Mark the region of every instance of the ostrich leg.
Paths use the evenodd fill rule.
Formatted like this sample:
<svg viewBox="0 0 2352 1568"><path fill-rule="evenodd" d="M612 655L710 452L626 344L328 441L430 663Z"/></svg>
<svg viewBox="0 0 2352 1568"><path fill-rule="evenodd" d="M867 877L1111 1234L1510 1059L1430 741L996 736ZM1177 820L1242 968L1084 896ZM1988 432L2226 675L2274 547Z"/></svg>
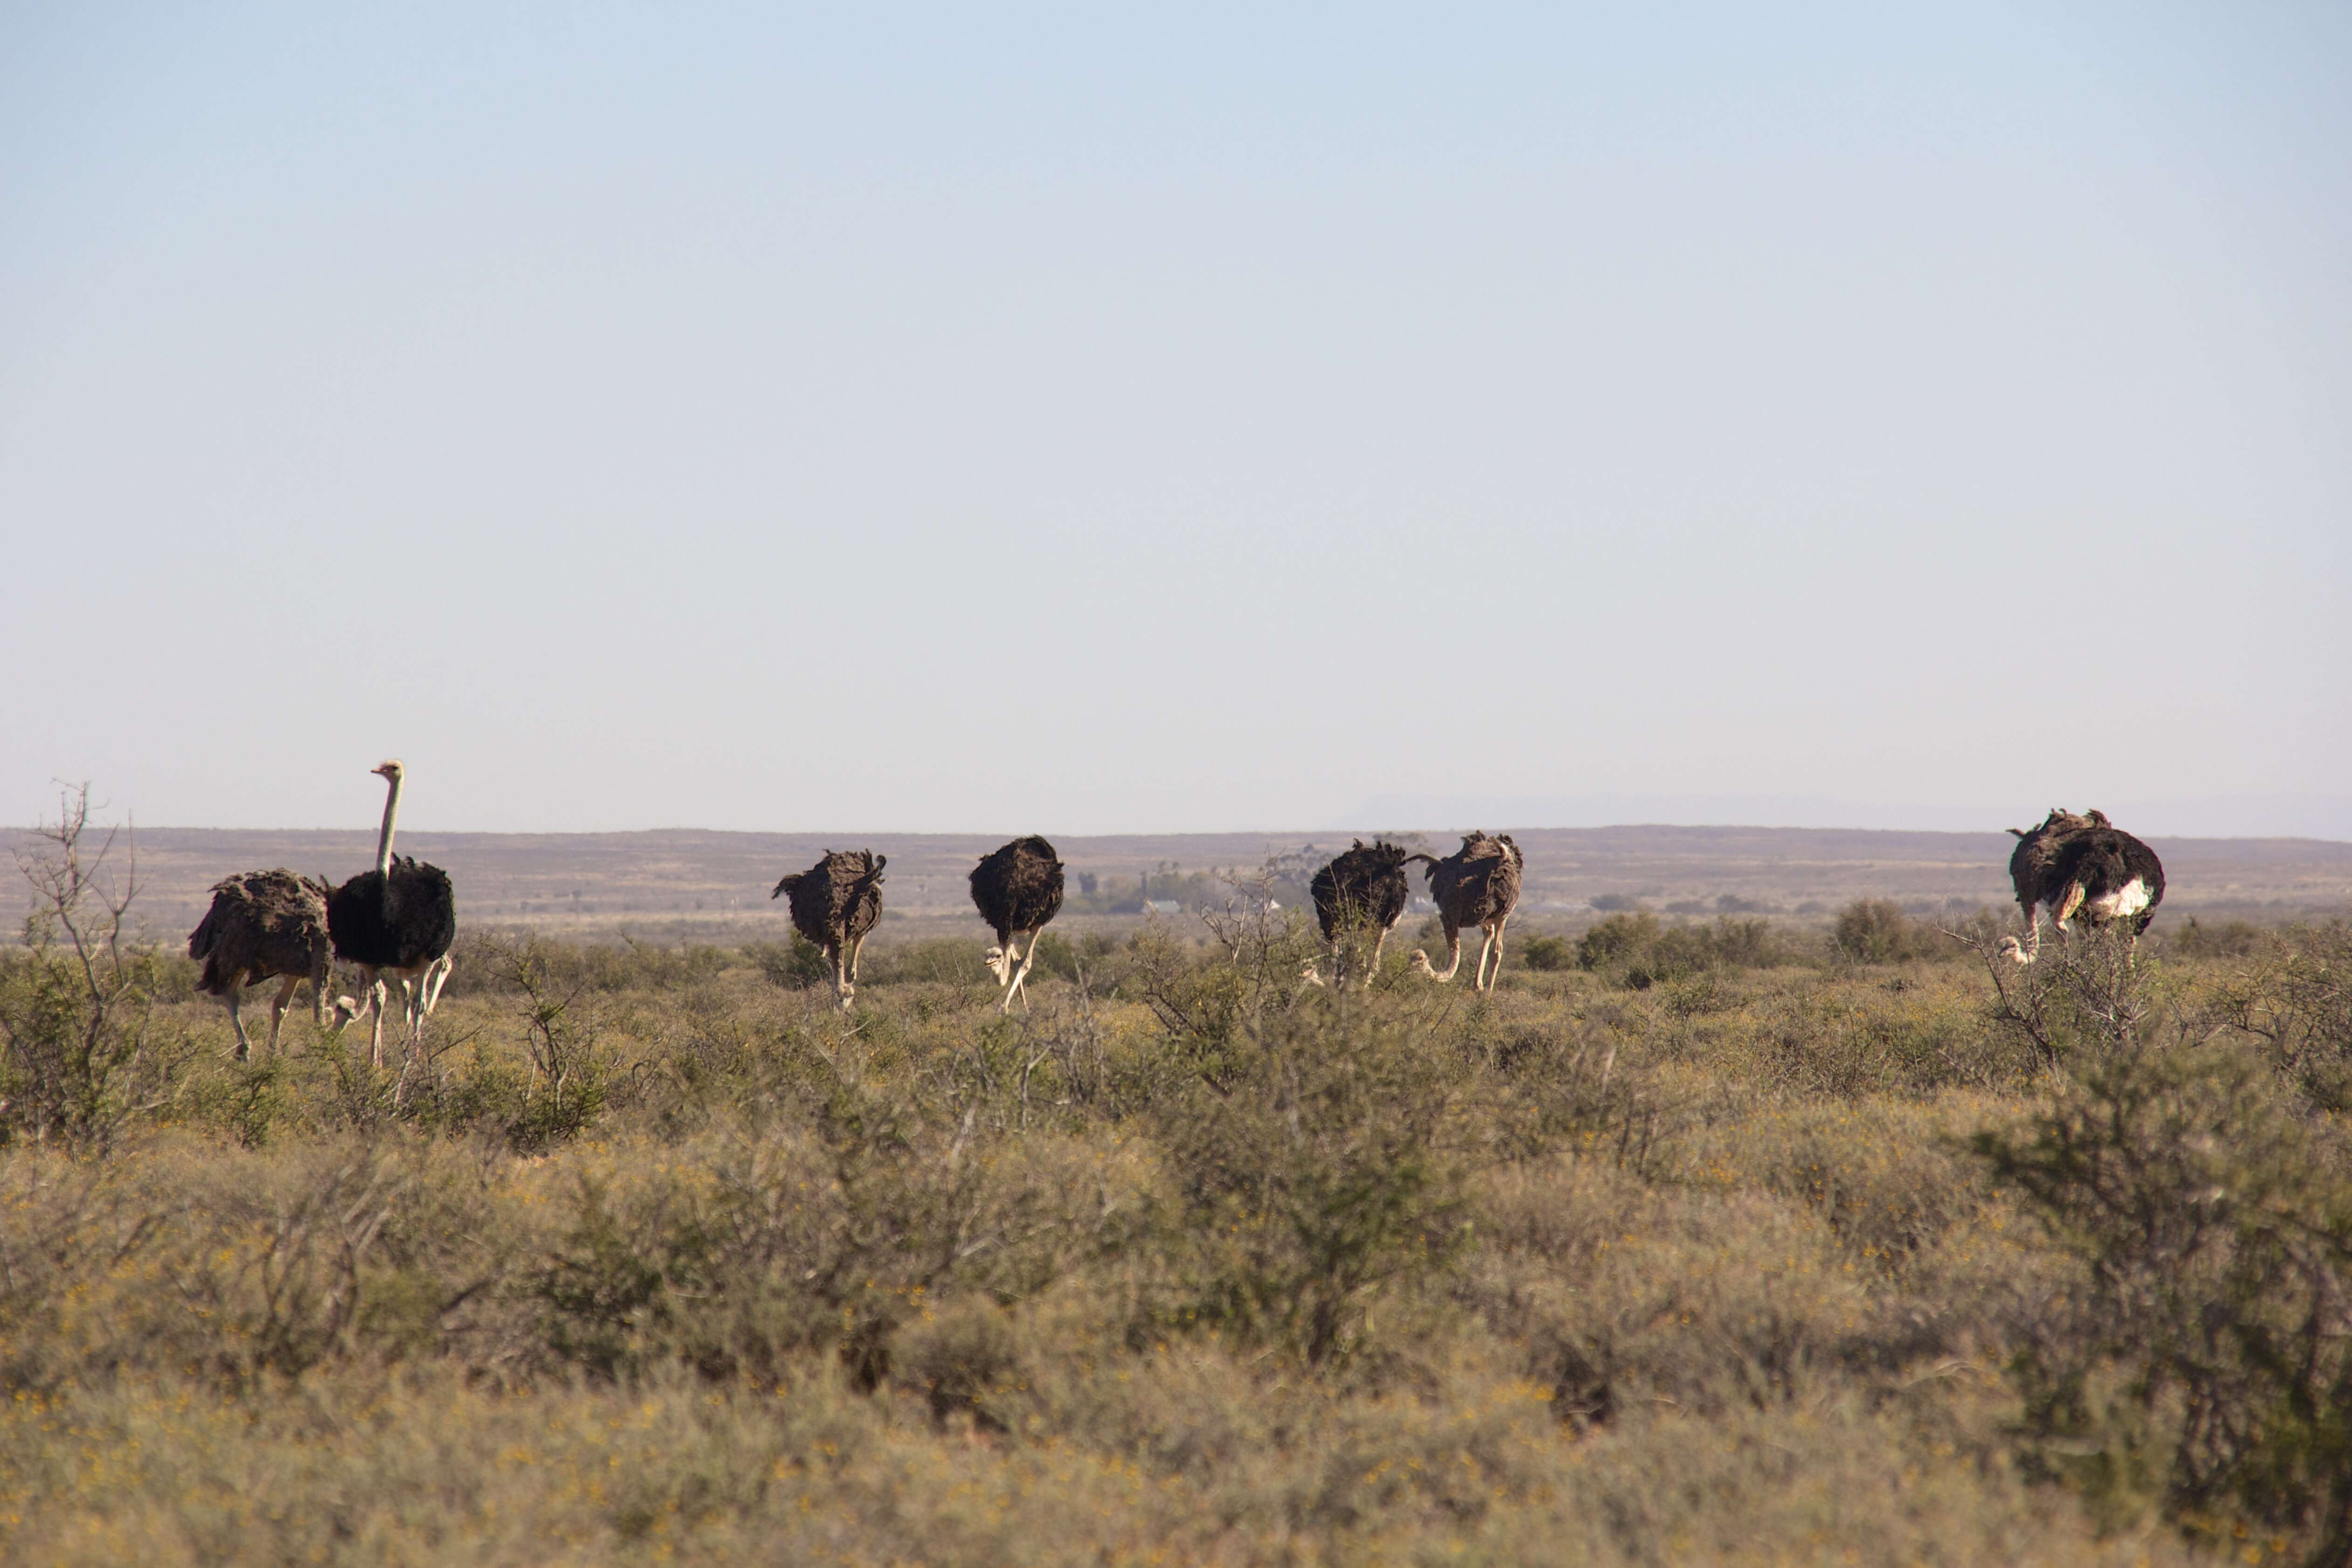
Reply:
<svg viewBox="0 0 2352 1568"><path fill-rule="evenodd" d="M378 1071L383 1067L383 1034L384 1015L388 1003L386 984L378 969L367 968L362 971L367 1008L372 1013L371 1057L372 1066Z"/></svg>
<svg viewBox="0 0 2352 1568"><path fill-rule="evenodd" d="M1385 942L1390 932L1386 927L1377 932L1370 962L1365 977L1365 983L1368 988L1378 976Z"/></svg>
<svg viewBox="0 0 2352 1568"><path fill-rule="evenodd" d="M1012 1003L1016 997L1022 997L1025 1003L1023 988L1029 964L1034 958L1034 933L1008 935L1004 948L1007 956L1006 972L1000 1005L1000 1014L1008 1016ZM1028 947L1024 954L1020 947L1018 937L1024 935L1028 937ZM1020 959L1017 967L1013 961L1017 955Z"/></svg>
<svg viewBox="0 0 2352 1568"><path fill-rule="evenodd" d="M427 1017L437 1005L438 998L454 966L451 956L446 954L434 962L425 975L426 990L424 1006Z"/></svg>
<svg viewBox="0 0 2352 1568"><path fill-rule="evenodd" d="M844 1012L850 1011L854 1001L856 967L856 946L854 940L838 946L835 949L837 1002Z"/></svg>
<svg viewBox="0 0 2352 1568"><path fill-rule="evenodd" d="M225 994L225 998L236 1042L235 1052L236 1060L244 1061L249 1058L249 1041L242 1024L240 1014L241 994L244 988L242 975L230 977Z"/></svg>
<svg viewBox="0 0 2352 1568"><path fill-rule="evenodd" d="M268 1048L273 1056L278 1052L279 1031L283 1018L290 1007L293 998L301 979L299 976L289 975L284 977L279 990L272 1005Z"/></svg>
<svg viewBox="0 0 2352 1568"><path fill-rule="evenodd" d="M425 1014L425 997L431 967L428 964L423 970L414 971L403 980L404 1000L409 1028L412 1056L421 1052L423 1030Z"/></svg>
<svg viewBox="0 0 2352 1568"><path fill-rule="evenodd" d="M1020 988L1022 971L1016 961L1020 956L1017 933L1007 932L1000 947L1003 956L1003 971L999 977L1000 991L999 1011L1001 1016L1009 1014L1010 1008Z"/></svg>
<svg viewBox="0 0 2352 1568"><path fill-rule="evenodd" d="M1499 977L1503 952L1504 932L1507 917L1486 928L1486 941L1482 946L1479 967L1480 973L1479 990L1491 991ZM1493 956L1492 971L1488 971L1487 954L1490 949Z"/></svg>

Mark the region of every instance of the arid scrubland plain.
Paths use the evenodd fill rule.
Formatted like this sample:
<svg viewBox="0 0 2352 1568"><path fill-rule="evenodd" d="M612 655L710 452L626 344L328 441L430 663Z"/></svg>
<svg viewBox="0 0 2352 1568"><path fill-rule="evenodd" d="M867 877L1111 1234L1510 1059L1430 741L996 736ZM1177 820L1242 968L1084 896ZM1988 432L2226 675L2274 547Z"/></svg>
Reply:
<svg viewBox="0 0 2352 1568"><path fill-rule="evenodd" d="M117 922L128 845L79 883L55 841L26 835L34 918L0 968L0 1561L31 1563L2340 1563L2352 1550L2352 845L2160 840L2171 891L2139 950L2097 936L2009 964L2005 836L1628 829L1522 833L1528 884L1491 996L1408 976L1413 913L1368 993L1301 984L1319 945L1296 890L1313 861L1302 840L1063 840L1071 898L1041 946L1028 1009L1003 1018L961 879L992 839L891 840L887 904L851 1015L837 1011L765 889L833 840L688 832L555 840L414 834L459 885L464 934L424 1061L369 1062L295 1013L280 1052L241 1062L179 943L226 868L357 866L363 834L142 833L137 894Z"/></svg>

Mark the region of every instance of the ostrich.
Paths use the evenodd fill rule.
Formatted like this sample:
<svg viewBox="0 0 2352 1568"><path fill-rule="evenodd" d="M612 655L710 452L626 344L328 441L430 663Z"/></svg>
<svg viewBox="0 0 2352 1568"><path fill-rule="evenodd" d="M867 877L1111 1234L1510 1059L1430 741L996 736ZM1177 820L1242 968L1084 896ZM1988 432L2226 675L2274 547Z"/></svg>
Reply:
<svg viewBox="0 0 2352 1568"><path fill-rule="evenodd" d="M360 967L364 992L361 1009L373 1009L372 1061L381 1068L386 975L400 983L412 1051L421 1043L423 1021L433 1010L450 968L449 954L457 926L453 887L443 869L393 853L395 821L404 774L402 762L388 759L371 771L386 779L387 791L375 867L342 883L327 897L326 915L335 957Z"/></svg>
<svg viewBox="0 0 2352 1568"><path fill-rule="evenodd" d="M771 897L788 897L793 924L804 937L822 947L831 967L836 1000L845 1013L852 1007L858 956L864 939L879 919L882 904L879 889L887 859L869 851L837 852L829 851L808 871L785 875L775 886Z"/></svg>
<svg viewBox="0 0 2352 1568"><path fill-rule="evenodd" d="M1453 856L1429 862L1425 873L1439 911L1448 947L1449 964L1443 973L1433 970L1424 951L1416 950L1412 958L1412 970L1440 983L1449 982L1459 967L1461 930L1475 925L1485 935L1475 985L1481 991L1490 989L1501 968L1504 929L1519 896L1524 864L1520 852L1509 835L1488 836L1480 830L1464 837L1462 848ZM1493 973L1488 970L1488 953L1493 954Z"/></svg>
<svg viewBox="0 0 2352 1568"><path fill-rule="evenodd" d="M980 860L970 876L971 897L980 913L996 933L998 945L985 952L984 960L1004 992L999 1011L1008 1013L1012 1000L1019 993L1027 1006L1024 983L1034 958L1039 931L1057 915L1064 899L1064 868L1052 845L1042 837L1032 835L1013 840ZM1016 939L1026 937L1025 949Z"/></svg>
<svg viewBox="0 0 2352 1568"><path fill-rule="evenodd" d="M2020 841L2012 852L2009 865L2014 892L2023 914L2030 947L2012 937L2004 940L2003 950L2022 963L2038 956L2040 932L2037 909L2045 902L2056 905L2055 869L2061 845L2068 838L2106 820L2096 811L2086 817L2053 806L2041 823L2032 830L2006 830Z"/></svg>
<svg viewBox="0 0 2352 1568"><path fill-rule="evenodd" d="M2161 862L2143 841L2117 829L2096 809L2079 815L2055 808L2032 831L2008 830L2021 840L2010 861L2013 885L2027 925L2028 941L2005 937L2000 950L2017 963L2030 963L2039 956L2040 913L2046 910L2063 940L2077 914L2093 928L2126 922L2133 942L2147 927L2164 892Z"/></svg>
<svg viewBox="0 0 2352 1568"><path fill-rule="evenodd" d="M1366 984L1376 975L1385 941L1402 916L1410 896L1410 884L1405 867L1415 860L1435 867L1435 858L1379 839L1369 847L1360 840L1317 871L1309 887L1322 934L1333 952L1336 984L1344 990L1349 975L1349 948L1368 931L1374 944L1364 969Z"/></svg>
<svg viewBox="0 0 2352 1568"><path fill-rule="evenodd" d="M250 1056L249 1041L240 1019L240 999L245 988L269 978L283 977L271 1009L268 1050L277 1052L281 1024L300 980L311 981L315 1019L327 1030L327 996L332 956L327 920L328 884L282 869L235 874L213 885L211 908L188 938L189 956L205 966L196 989L224 998L236 1039L236 1057L241 1061ZM338 1032L355 1014L351 998L337 998L333 1030Z"/></svg>

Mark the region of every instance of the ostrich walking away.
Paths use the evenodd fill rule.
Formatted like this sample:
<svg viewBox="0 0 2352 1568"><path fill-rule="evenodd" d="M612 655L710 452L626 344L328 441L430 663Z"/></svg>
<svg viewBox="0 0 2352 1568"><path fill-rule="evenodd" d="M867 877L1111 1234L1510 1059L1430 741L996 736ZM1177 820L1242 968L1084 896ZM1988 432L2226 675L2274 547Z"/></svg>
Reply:
<svg viewBox="0 0 2352 1568"><path fill-rule="evenodd" d="M2160 859L2140 840L2117 829L2096 809L2079 815L2055 808L2031 831L2007 830L2020 839L2010 862L2013 887L2027 925L2027 939L2005 938L2001 950L2015 962L2030 963L2039 956L2041 913L2046 911L2063 941L2076 916L2095 929L2122 922L2134 942L2152 920L2165 887Z"/></svg>
<svg viewBox="0 0 2352 1568"><path fill-rule="evenodd" d="M1465 836L1461 849L1454 855L1429 862L1426 873L1433 897L1438 904L1450 959L1444 972L1433 970L1424 951L1415 951L1412 961L1414 971L1441 983L1449 982L1458 968L1462 929L1476 925L1485 935L1474 985L1481 991L1490 989L1501 967L1504 929L1520 894L1524 860L1510 835L1489 836L1481 831ZM1493 961L1491 975L1487 965L1490 952Z"/></svg>
<svg viewBox="0 0 2352 1568"><path fill-rule="evenodd" d="M327 995L332 958L327 915L328 884L282 869L238 873L213 885L211 907L188 939L189 956L205 964L197 990L224 998L236 1039L236 1057L242 1061L250 1055L249 1041L240 1019L240 999L245 988L269 978L283 977L272 1005L268 1046L276 1053L282 1020L302 979L311 982L315 1019L322 1030L327 1028ZM337 998L333 1029L338 1031L354 1014L351 998Z"/></svg>
<svg viewBox="0 0 2352 1568"><path fill-rule="evenodd" d="M364 988L361 1010L373 1009L372 1061L382 1067L386 977L399 982L412 1052L421 1044L423 1022L434 1009L448 973L457 925L453 885L445 871L394 853L394 827L405 773L402 762L389 759L372 770L386 780L387 791L375 867L344 883L327 898L327 919L335 957L360 967Z"/></svg>
<svg viewBox="0 0 2352 1568"><path fill-rule="evenodd" d="M1317 872L1309 886L1322 935L1332 950L1336 985L1344 990L1351 972L1350 959L1365 936L1371 937L1371 952L1362 969L1367 985L1377 973L1384 942L1402 916L1411 894L1406 866L1415 860L1434 867L1435 858L1379 839L1369 847L1360 839Z"/></svg>
<svg viewBox="0 0 2352 1568"><path fill-rule="evenodd" d="M858 956L866 936L877 922L883 906L879 889L887 859L867 850L851 853L828 851L809 871L785 875L776 885L771 897L786 897L793 925L803 936L824 950L832 970L835 998L844 1012L852 1007Z"/></svg>
<svg viewBox="0 0 2352 1568"><path fill-rule="evenodd" d="M1048 840L1033 835L1013 840L980 860L970 876L971 897L981 915L996 933L997 944L982 956L1003 991L1000 1012L1007 1012L1016 993L1026 1002L1024 982L1034 960L1038 933L1057 915L1065 897L1064 866Z"/></svg>

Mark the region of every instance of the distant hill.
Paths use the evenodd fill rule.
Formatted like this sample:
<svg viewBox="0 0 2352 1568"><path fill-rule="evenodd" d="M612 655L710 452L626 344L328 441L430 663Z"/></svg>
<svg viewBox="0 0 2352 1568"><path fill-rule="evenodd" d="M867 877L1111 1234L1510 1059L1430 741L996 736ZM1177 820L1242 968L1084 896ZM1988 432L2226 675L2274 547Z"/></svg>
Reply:
<svg viewBox="0 0 2352 1568"><path fill-rule="evenodd" d="M810 864L824 848L872 847L890 856L885 898L897 922L945 930L974 925L965 880L975 859L1002 841L997 836L870 833L761 833L670 830L603 834L403 833L400 849L447 868L459 889L461 918L472 923L676 940L780 936L784 919L768 894L780 874ZM1532 923L1589 916L1591 900L1612 894L1679 913L1754 910L1811 915L1869 895L1919 905L2009 902L2006 863L2012 841L2005 833L1654 825L1514 831L1529 865L1523 915ZM2352 914L2352 844L2310 839L2153 839L2168 872L2167 915ZM373 831L142 829L137 835L138 912L154 935L176 937L200 918L211 883L233 871L282 865L338 881L368 867L375 847ZM1055 838L1066 862L1110 884L1168 867L1186 872L1259 866L1269 854L1343 849L1349 835L1325 831ZM1442 854L1456 845L1454 832L1402 834ZM22 907L20 892L9 892L3 908ZM29 834L0 829L24 849Z"/></svg>
<svg viewBox="0 0 2352 1568"><path fill-rule="evenodd" d="M1345 820L1353 824L1455 821L1472 825L1513 822L1556 828L1598 827L1612 824L1739 824L1882 831L1979 831L2038 821L2051 803L2098 808L2141 837L2307 838L2352 842L2352 797L2301 793L2238 794L2191 799L2077 799L2062 788L2053 799L2011 802L2011 810L1916 804L1885 805L1823 798L1761 795L1682 796L1615 792L1569 797L1383 795L1361 802Z"/></svg>

